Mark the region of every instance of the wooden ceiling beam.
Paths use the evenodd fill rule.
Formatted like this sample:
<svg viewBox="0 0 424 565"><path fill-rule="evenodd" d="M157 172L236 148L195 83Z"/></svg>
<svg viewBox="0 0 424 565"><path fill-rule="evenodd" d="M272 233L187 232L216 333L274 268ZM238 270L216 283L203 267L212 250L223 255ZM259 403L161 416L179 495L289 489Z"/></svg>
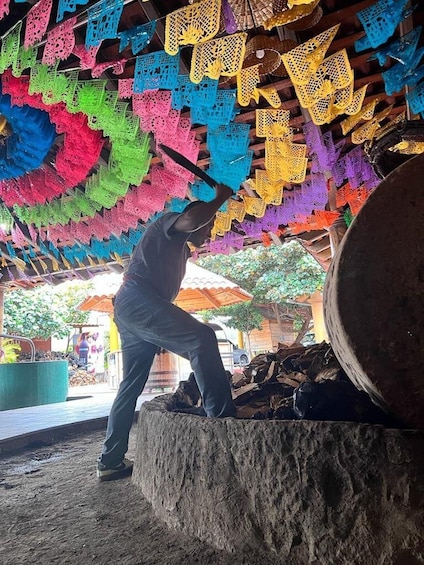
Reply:
<svg viewBox="0 0 424 565"><path fill-rule="evenodd" d="M313 34L316 35L341 22L348 20L349 18L353 18L357 19L357 13L363 10L373 4L375 4L375 0L363 0L362 2L358 2L353 4L349 6L345 6L339 10L329 13L325 14L317 24L313 28ZM359 19L358 24L359 26Z"/></svg>

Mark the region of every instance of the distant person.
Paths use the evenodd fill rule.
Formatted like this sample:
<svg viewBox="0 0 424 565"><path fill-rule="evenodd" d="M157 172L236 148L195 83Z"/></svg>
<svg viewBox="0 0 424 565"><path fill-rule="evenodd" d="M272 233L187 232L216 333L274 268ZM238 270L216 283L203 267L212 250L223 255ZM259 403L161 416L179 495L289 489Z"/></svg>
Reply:
<svg viewBox="0 0 424 565"><path fill-rule="evenodd" d="M88 355L90 347L89 342L88 342L86 333L82 333L78 342L78 347L79 363L85 367L87 366L88 362Z"/></svg>
<svg viewBox="0 0 424 565"><path fill-rule="evenodd" d="M196 201L189 204L182 213L166 213L148 227L135 249L121 286L114 300L114 317L121 339L123 363L123 378L109 416L105 442L97 464L97 477L103 481L122 477L132 472L133 463L124 457L128 448L129 433L133 421L137 398L143 390L156 353L163 348L190 360L203 403L203 415L210 417L236 416L236 409L232 399L230 383L222 362L215 333L212 329L172 303L179 291L186 268L186 263L191 254L188 243L200 247L210 236L216 213L233 192L226 185L217 184L215 198L209 202Z"/></svg>

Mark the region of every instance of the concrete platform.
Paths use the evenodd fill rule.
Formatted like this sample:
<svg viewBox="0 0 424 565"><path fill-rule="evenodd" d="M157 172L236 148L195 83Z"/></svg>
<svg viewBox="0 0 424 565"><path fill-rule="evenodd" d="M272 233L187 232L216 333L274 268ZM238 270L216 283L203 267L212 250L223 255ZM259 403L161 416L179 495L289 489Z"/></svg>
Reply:
<svg viewBox="0 0 424 565"><path fill-rule="evenodd" d="M73 387L69 389L68 400L64 402L10 410L0 411L0 455L33 445L38 445L44 443L49 444L62 438L69 434L76 434L106 427L108 415L117 391L108 389L107 383L89 386ZM136 410L137 415L141 405L146 401L152 399L159 394L142 394L138 400Z"/></svg>

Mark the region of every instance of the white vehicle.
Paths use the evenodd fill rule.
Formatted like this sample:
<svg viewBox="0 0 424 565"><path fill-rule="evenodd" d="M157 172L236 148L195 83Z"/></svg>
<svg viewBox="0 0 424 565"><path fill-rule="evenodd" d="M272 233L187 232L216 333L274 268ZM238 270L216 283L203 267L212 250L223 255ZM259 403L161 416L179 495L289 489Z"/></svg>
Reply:
<svg viewBox="0 0 424 565"><path fill-rule="evenodd" d="M232 358L232 363L235 365L239 365L243 366L249 364L249 356L248 352L244 349L237 346L232 341L228 339L224 329L217 324L213 323L205 323L215 331L217 337L219 348L225 364L225 359L231 356Z"/></svg>

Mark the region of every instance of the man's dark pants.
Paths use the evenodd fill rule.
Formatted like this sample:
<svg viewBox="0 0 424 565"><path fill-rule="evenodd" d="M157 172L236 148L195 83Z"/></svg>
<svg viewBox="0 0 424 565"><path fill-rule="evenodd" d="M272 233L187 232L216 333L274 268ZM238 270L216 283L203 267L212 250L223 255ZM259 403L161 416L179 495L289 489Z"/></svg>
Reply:
<svg viewBox="0 0 424 565"><path fill-rule="evenodd" d="M235 407L232 400L230 385L223 365L214 331L181 309L157 296L154 290L133 280L129 280L123 284L115 299L114 319L120 333L123 362L123 378L109 416L105 442L100 460L109 467L118 464L123 458L128 448L128 438L134 415L137 399L145 385L156 353L163 348L190 360L202 398L204 408L208 417L235 416Z"/></svg>

